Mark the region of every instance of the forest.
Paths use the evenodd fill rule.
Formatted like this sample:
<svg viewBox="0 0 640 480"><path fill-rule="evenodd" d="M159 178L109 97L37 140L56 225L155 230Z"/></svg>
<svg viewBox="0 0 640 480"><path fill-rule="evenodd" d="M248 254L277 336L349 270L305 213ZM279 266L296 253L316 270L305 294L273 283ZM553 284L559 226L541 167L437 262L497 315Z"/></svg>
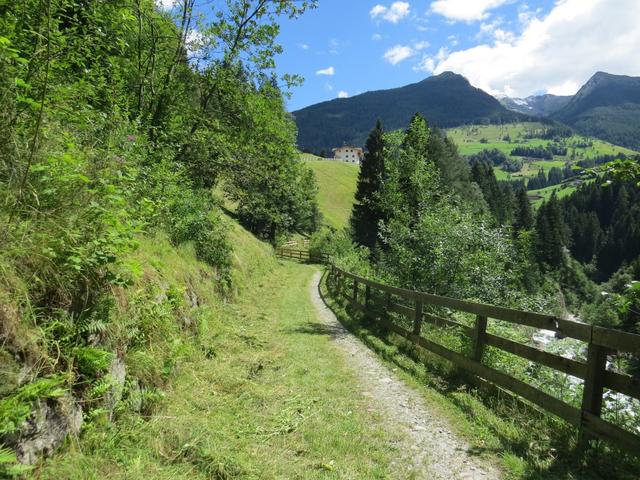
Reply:
<svg viewBox="0 0 640 480"><path fill-rule="evenodd" d="M366 248L367 267L405 287L457 298L476 299L491 303L524 308L533 304L560 314L584 312L589 322L640 333L637 304L640 251L639 222L640 192L635 175L622 175L614 169L603 169L598 177L585 183L572 195L559 200L554 194L536 210L532 208L523 182L499 182L492 166L507 159L498 150L482 152L465 160L457 154L456 146L438 128L430 128L423 117L415 115L405 132L384 133L380 122L368 137L366 158L361 167L351 223L351 235L356 244ZM576 174L567 166L563 169L554 166L546 176L542 170L528 184L556 185ZM609 294L606 314L598 292L603 290ZM561 292L561 297L550 295L552 291ZM477 272L480 277L474 278L468 272ZM626 165L638 165L632 159Z"/></svg>

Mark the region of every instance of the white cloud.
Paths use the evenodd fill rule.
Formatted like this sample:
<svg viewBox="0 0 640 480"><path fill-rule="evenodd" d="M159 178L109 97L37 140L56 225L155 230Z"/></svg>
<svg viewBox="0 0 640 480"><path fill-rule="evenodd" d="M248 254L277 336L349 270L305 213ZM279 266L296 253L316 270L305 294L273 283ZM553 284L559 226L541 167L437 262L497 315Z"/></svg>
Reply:
<svg viewBox="0 0 640 480"><path fill-rule="evenodd" d="M196 29L192 29L187 33L186 40L186 44L188 55L192 60L205 46L206 40L204 35Z"/></svg>
<svg viewBox="0 0 640 480"><path fill-rule="evenodd" d="M413 56L416 52L409 46L397 45L387 50L383 56L384 59L393 65L395 65Z"/></svg>
<svg viewBox="0 0 640 480"><path fill-rule="evenodd" d="M377 41L381 40L382 39L382 35L381 35L377 33L372 35L372 40Z"/></svg>
<svg viewBox="0 0 640 480"><path fill-rule="evenodd" d="M308 50L310 48L308 44L303 43L299 43L301 44L298 44L299 48L301 48L303 50Z"/></svg>
<svg viewBox="0 0 640 480"><path fill-rule="evenodd" d="M173 8L175 6L176 0L156 0L156 5L160 8L164 10L168 10Z"/></svg>
<svg viewBox="0 0 640 480"><path fill-rule="evenodd" d="M337 97L340 98L348 98L349 96L348 92L344 91L339 91Z"/></svg>
<svg viewBox="0 0 640 480"><path fill-rule="evenodd" d="M615 9L609 0L557 0L556 4L545 18L530 17L520 36L512 33L493 31L493 43L487 43L463 50L442 53L434 70L436 74L449 70L462 74L474 85L493 94L506 94L512 96L526 96L540 90L558 94L572 94L598 70L621 74L640 75L640 55L635 54L640 44L640 30L637 26L640 19L640 2L636 0L617 0Z"/></svg>
<svg viewBox="0 0 640 480"><path fill-rule="evenodd" d="M329 53L334 55L338 54L338 50L340 46L340 42L336 39L332 37L329 41Z"/></svg>
<svg viewBox="0 0 640 480"><path fill-rule="evenodd" d="M435 60L433 57L425 55L418 64L413 67L413 71L420 71L430 73L432 73L435 67Z"/></svg>
<svg viewBox="0 0 640 480"><path fill-rule="evenodd" d="M499 7L510 0L436 0L431 3L431 10L453 21L460 21L471 22L486 19L489 15L489 11Z"/></svg>
<svg viewBox="0 0 640 480"><path fill-rule="evenodd" d="M324 69L321 69L316 71L316 75L320 75L333 76L335 73L335 68L332 66L329 67Z"/></svg>
<svg viewBox="0 0 640 480"><path fill-rule="evenodd" d="M378 4L373 7L370 11L370 15L372 18L376 18L377 16L382 15L388 11L387 7Z"/></svg>
<svg viewBox="0 0 640 480"><path fill-rule="evenodd" d="M378 4L373 7L370 11L370 16L374 19L378 17L395 24L410 14L410 3L403 1L396 1L388 7Z"/></svg>
<svg viewBox="0 0 640 480"><path fill-rule="evenodd" d="M414 49L417 51L423 50L429 47L430 45L431 44L427 41L421 41L414 44Z"/></svg>
<svg viewBox="0 0 640 480"><path fill-rule="evenodd" d="M328 82L326 82L324 86L325 90L329 92L333 91L334 90L333 85L332 85Z"/></svg>

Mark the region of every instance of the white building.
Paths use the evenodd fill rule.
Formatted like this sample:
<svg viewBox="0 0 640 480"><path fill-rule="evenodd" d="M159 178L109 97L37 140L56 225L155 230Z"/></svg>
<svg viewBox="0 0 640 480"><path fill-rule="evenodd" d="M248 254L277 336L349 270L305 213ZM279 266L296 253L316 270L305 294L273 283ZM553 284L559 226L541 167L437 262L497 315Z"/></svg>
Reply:
<svg viewBox="0 0 640 480"><path fill-rule="evenodd" d="M349 146L344 146L333 149L334 160L347 162L359 164L363 158L364 154L363 149L357 147Z"/></svg>

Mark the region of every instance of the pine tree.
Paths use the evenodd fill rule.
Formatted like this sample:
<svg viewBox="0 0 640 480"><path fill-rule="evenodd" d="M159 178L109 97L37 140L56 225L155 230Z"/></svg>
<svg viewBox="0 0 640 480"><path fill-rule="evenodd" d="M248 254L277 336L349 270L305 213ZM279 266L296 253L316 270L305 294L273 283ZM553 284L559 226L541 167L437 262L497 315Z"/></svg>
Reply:
<svg viewBox="0 0 640 480"><path fill-rule="evenodd" d="M514 224L514 228L517 230L530 230L533 225L533 215L530 203L525 189L522 187L517 190L516 195L516 208Z"/></svg>
<svg viewBox="0 0 640 480"><path fill-rule="evenodd" d="M537 249L538 259L541 264L554 268L561 266L563 259L563 248L569 244L569 231L564 221L561 209L555 193L551 196L550 200L541 206L538 212L536 223L537 239Z"/></svg>
<svg viewBox="0 0 640 480"><path fill-rule="evenodd" d="M383 186L384 174L384 131L379 119L371 132L366 143L366 152L361 163L355 197L356 201L353 207L351 219L352 233L355 242L369 248L373 251L377 242L379 223L383 218L383 214L378 205L378 196Z"/></svg>

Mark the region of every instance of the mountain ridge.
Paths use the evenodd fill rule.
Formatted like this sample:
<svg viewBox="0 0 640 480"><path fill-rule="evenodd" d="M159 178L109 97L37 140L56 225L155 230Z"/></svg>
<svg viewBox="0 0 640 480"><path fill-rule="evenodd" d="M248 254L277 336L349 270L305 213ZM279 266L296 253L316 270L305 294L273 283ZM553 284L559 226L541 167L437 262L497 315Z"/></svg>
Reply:
<svg viewBox="0 0 640 480"><path fill-rule="evenodd" d="M572 96L561 96L550 94L544 94L540 95L532 95L524 98L504 97L497 98L503 106L510 110L525 114L546 117L548 117L565 106L572 98Z"/></svg>
<svg viewBox="0 0 640 480"><path fill-rule="evenodd" d="M613 74L598 71L587 81L563 108L552 114L551 118L564 123L574 128L582 134L592 136L630 148L640 149L640 77Z"/></svg>
<svg viewBox="0 0 640 480"><path fill-rule="evenodd" d="M442 128L477 123L502 123L527 119L528 117L520 113L510 111L501 105L499 101L479 88L473 87L465 77L452 72L443 72L442 74L428 77L419 82L391 89L372 91L348 98L326 101L303 108L292 113L298 127L298 145L300 149L317 153L345 143L363 145L369 132L379 117L382 121L386 130L402 129L416 112L424 115L430 123Z"/></svg>

